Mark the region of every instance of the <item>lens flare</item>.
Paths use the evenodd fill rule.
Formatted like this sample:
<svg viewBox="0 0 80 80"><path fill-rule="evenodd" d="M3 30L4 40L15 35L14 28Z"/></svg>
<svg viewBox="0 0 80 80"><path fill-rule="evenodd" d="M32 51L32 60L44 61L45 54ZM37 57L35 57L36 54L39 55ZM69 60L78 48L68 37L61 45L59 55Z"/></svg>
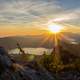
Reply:
<svg viewBox="0 0 80 80"><path fill-rule="evenodd" d="M53 33L57 33L61 32L62 28L62 26L57 24L49 24L48 26L49 30Z"/></svg>

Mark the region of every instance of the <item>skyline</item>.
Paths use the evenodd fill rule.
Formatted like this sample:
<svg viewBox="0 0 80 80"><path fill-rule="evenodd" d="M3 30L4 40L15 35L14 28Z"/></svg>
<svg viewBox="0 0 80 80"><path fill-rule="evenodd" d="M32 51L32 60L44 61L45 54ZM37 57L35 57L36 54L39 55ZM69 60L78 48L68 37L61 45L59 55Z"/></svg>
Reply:
<svg viewBox="0 0 80 80"><path fill-rule="evenodd" d="M68 28L69 31L72 32L80 33L80 0L0 0L0 38L1 36L5 36L22 35L33 34L35 35L45 31L45 30L49 27L43 24L47 24L49 22L54 22L62 25Z"/></svg>

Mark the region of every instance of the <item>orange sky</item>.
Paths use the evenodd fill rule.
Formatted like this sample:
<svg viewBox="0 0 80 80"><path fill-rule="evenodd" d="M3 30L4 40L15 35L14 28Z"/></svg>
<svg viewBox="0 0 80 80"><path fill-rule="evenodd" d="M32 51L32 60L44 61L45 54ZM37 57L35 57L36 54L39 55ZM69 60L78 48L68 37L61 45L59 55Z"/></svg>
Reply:
<svg viewBox="0 0 80 80"><path fill-rule="evenodd" d="M45 31L38 28L30 27L26 27L19 25L0 25L3 27L0 27L0 37L9 36L16 36L21 35L19 36L24 35L40 35L40 34L45 32Z"/></svg>
<svg viewBox="0 0 80 80"><path fill-rule="evenodd" d="M40 27L39 29L39 26L38 27L36 26L35 28L34 26L28 26L28 25L4 25L4 24L3 25L0 25L0 37L5 37L5 36L40 35L40 34L47 33L48 32L48 30L45 30L48 29L47 26L46 27L44 26L43 27L45 27L45 29L42 28ZM71 26L69 28L68 27L64 30L68 32L72 32L72 33L79 33L80 34L80 28L78 28L78 27L76 28L76 27ZM70 26L68 25L68 26Z"/></svg>

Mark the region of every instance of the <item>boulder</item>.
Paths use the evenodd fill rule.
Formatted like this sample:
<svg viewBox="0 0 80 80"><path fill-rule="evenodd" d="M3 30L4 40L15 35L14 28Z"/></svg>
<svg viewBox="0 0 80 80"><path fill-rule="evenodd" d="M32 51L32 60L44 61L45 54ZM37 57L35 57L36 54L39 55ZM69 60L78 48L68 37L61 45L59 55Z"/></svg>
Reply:
<svg viewBox="0 0 80 80"><path fill-rule="evenodd" d="M48 71L43 68L41 68L38 66L36 66L37 68L30 67L26 65L27 66L24 66L20 65L13 60L11 58L6 50L2 47L0 47L0 80L55 80L54 77L52 77ZM32 64L31 62L30 64L34 66L33 62Z"/></svg>

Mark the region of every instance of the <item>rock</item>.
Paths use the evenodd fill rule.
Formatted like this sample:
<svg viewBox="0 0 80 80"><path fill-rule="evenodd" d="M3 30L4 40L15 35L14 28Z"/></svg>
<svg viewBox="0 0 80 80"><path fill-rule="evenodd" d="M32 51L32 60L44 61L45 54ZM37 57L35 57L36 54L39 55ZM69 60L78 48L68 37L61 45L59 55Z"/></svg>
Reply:
<svg viewBox="0 0 80 80"><path fill-rule="evenodd" d="M49 73L48 71L44 69L39 67L40 66L36 66L34 67L38 67L37 68L33 68L32 66L32 68L28 66L24 66L24 67L21 65L20 65L13 60L11 58L6 50L2 47L0 47L0 80L55 80ZM34 65L35 64L30 64L32 65L35 66Z"/></svg>

